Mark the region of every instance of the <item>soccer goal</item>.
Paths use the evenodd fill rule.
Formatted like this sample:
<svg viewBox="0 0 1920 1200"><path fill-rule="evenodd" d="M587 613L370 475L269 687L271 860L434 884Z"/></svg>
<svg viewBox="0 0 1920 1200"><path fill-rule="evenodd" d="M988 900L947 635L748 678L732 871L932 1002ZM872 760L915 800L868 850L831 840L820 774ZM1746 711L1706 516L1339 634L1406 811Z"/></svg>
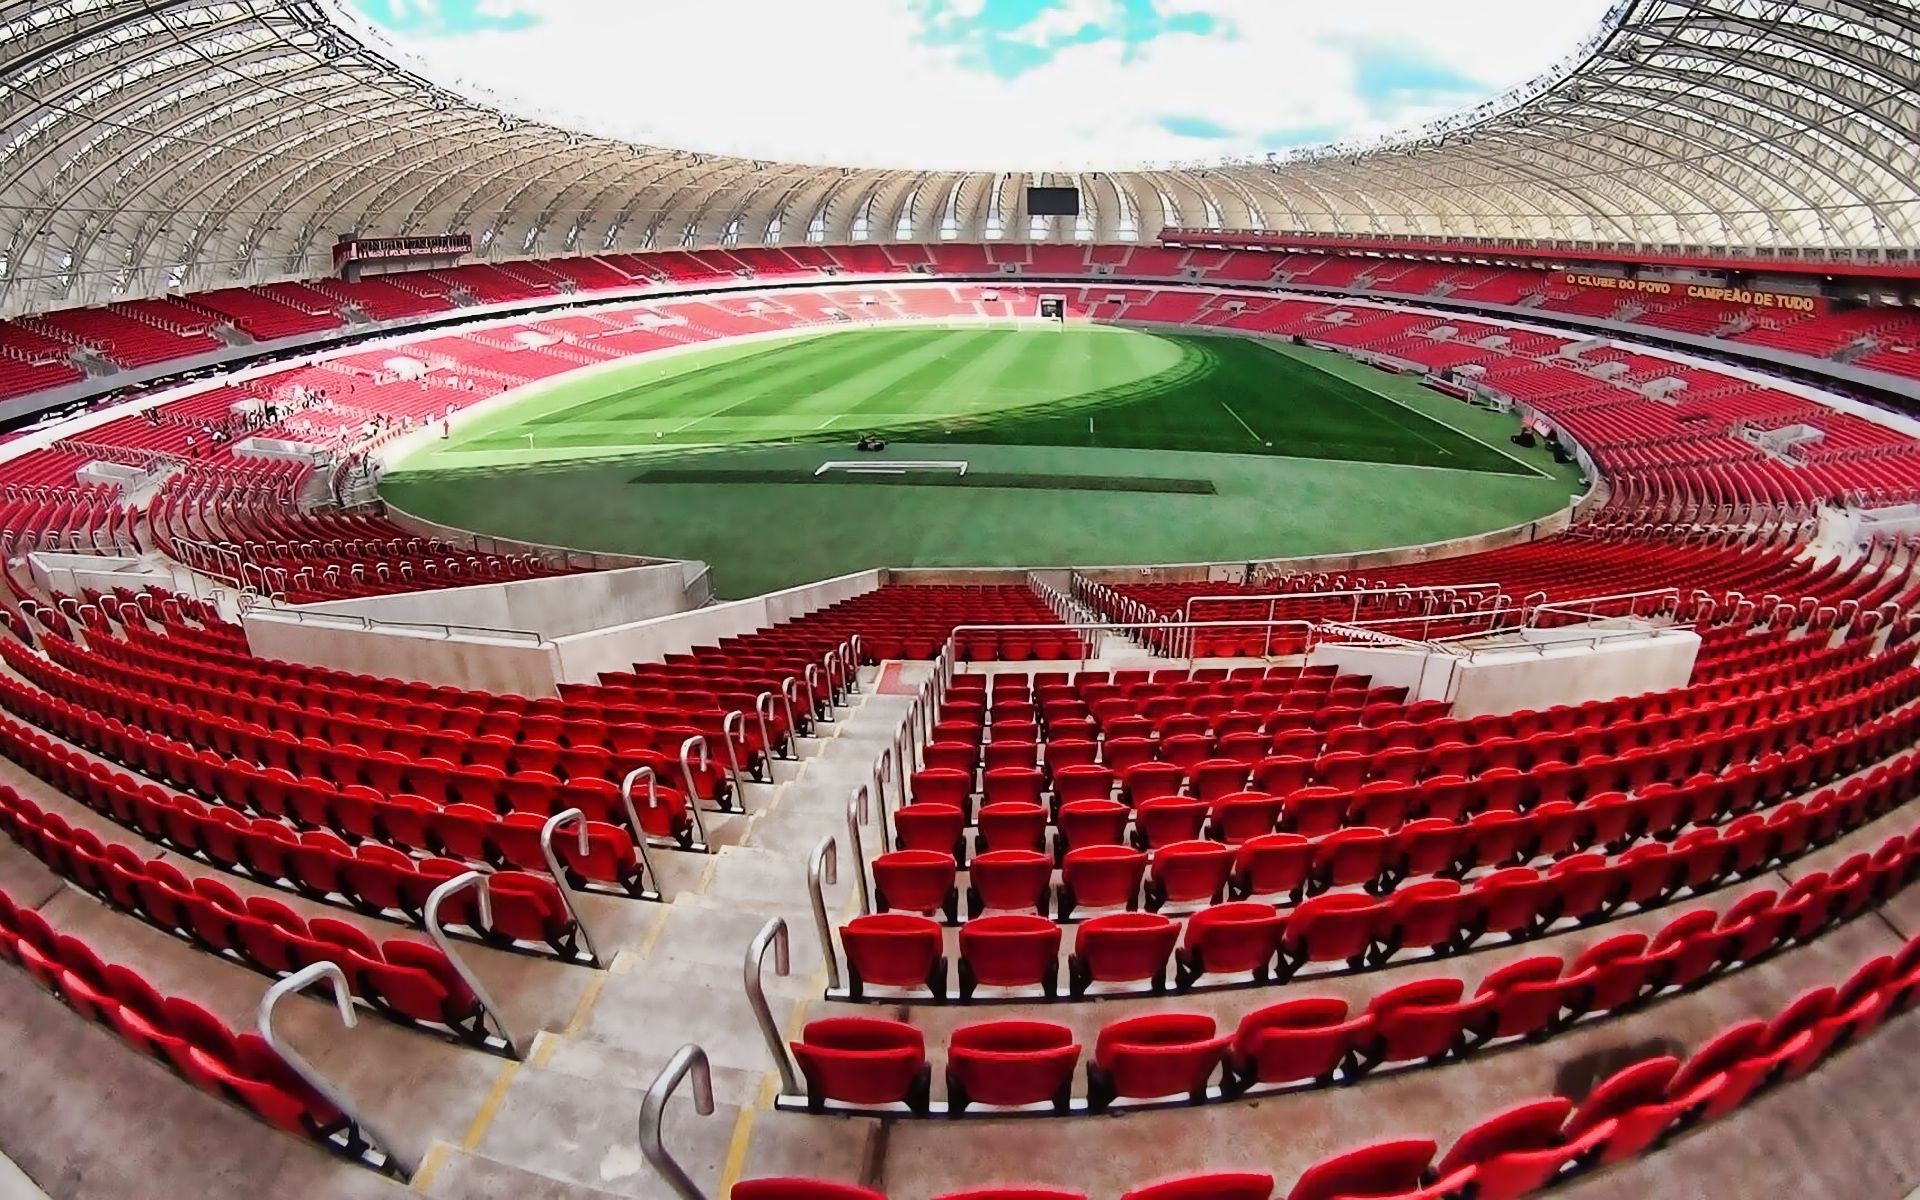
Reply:
<svg viewBox="0 0 1920 1200"><path fill-rule="evenodd" d="M817 477L837 472L855 475L903 475L911 473L932 473L966 475L970 463L966 460L834 460L822 463L813 474Z"/></svg>

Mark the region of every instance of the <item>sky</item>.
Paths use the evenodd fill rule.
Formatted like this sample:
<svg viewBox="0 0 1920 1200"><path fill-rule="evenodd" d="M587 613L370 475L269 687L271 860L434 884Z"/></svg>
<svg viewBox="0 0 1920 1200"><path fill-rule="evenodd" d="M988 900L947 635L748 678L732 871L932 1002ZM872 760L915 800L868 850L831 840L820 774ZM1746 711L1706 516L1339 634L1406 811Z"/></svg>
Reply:
<svg viewBox="0 0 1920 1200"><path fill-rule="evenodd" d="M1245 158L1392 132L1481 103L1553 66L1600 23L1608 0L346 0L446 82L476 84L521 108L532 107L598 132L703 152L836 165L996 170L1093 169Z"/></svg>

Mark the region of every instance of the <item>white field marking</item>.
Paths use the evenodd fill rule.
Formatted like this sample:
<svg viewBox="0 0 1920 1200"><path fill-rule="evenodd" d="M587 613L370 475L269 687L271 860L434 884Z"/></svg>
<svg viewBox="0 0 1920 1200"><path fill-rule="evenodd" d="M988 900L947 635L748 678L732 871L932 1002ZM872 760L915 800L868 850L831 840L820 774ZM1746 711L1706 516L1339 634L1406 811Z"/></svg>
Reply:
<svg viewBox="0 0 1920 1200"><path fill-rule="evenodd" d="M1249 435L1256 444L1260 444L1263 439L1228 405L1223 401L1219 401L1220 405Z"/></svg>
<svg viewBox="0 0 1920 1200"><path fill-rule="evenodd" d="M817 430L822 430L839 420L847 414L836 414L819 423L815 428Z"/></svg>
<svg viewBox="0 0 1920 1200"><path fill-rule="evenodd" d="M1552 475L1517 457L1495 444L1485 440L1438 417L1421 412L1387 394L1360 382L1338 375L1334 377L1361 389L1401 409L1433 421L1495 452L1515 463L1535 477L1552 479ZM1277 354L1297 363L1304 361L1284 353L1280 347L1264 339L1255 338L1251 340ZM1445 452L1445 448L1411 427L1400 425L1405 429ZM1444 469L1473 470L1470 468L1436 468ZM1346 359L1359 365L1358 360ZM1313 367L1311 362L1303 364ZM1476 473L1487 474L1482 471Z"/></svg>

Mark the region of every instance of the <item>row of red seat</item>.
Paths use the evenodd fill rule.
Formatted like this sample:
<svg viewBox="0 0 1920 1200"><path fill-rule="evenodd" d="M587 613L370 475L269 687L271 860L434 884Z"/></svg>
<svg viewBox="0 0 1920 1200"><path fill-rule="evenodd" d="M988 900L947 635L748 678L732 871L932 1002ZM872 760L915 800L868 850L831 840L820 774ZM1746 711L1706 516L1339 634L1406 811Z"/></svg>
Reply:
<svg viewBox="0 0 1920 1200"><path fill-rule="evenodd" d="M1113 594L1143 604L1163 620L1188 607L1197 596L1244 596L1251 611L1224 604L1196 610L1203 618L1211 611L1265 616L1265 595L1344 591L1362 586L1374 589L1456 587L1497 579L1514 603L1552 602L1607 595L1650 596L1669 590L1673 603L1703 595L1711 599L1710 622L1736 618L1742 601L1750 599L1766 620L1783 597L1804 608L1804 597L1836 607L1851 599L1857 608L1873 608L1913 585L1884 552L1845 565L1837 559L1816 570L1807 567L1798 544L1757 548L1734 544L1702 546L1665 536L1652 543L1634 537L1569 536L1547 538L1477 554L1374 569L1365 578L1290 576L1252 586L1218 583L1131 584L1082 591L1081 598L1117 620L1122 617L1111 599ZM1301 616L1343 620L1351 598L1335 594L1322 601L1299 598ZM1230 635L1254 640L1253 653L1259 653L1260 630ZM1814 617L1814 609L1796 610L1796 624Z"/></svg>
<svg viewBox="0 0 1920 1200"><path fill-rule="evenodd" d="M270 586L303 597L387 591L508 577L539 569L518 559L436 555L328 553L311 520L284 515L284 509L243 492L239 500L224 478L226 459L218 472L172 483L168 500L157 507L156 533L171 544L175 513L198 513L206 540L244 551L250 565L270 571ZM1622 433L1615 425L1637 421L1645 412L1666 413L1665 407L1643 399L1624 400L1607 408L1553 409L1561 403L1587 403L1593 394L1638 395L1564 365L1517 358L1492 364L1500 369L1488 378L1518 388L1517 380L1550 374L1565 385L1535 398L1566 419L1612 421L1616 424L1575 429L1607 466L1630 476L1637 468L1621 454L1645 440ZM1758 451L1718 435L1708 462L1754 475L1754 486L1800 502L1828 493L1865 488L1890 497L1911 490L1911 473L1873 461L1840 458L1794 473L1753 457ZM924 615L890 615L879 602L862 600L874 607L860 616L885 651L908 652L900 636L915 638L912 654L928 654L952 624L912 625ZM1255 316L1241 313L1232 327L1245 331L1289 333L1327 314L1328 306L1291 301L1262 307ZM1020 657L1078 654L1072 642L1021 634L1002 646L996 636L966 649L969 657ZM1368 330L1403 341L1420 342L1395 332L1407 319L1390 313L1347 308L1340 329ZM778 328L825 318L784 304L753 320L755 329ZM550 358L529 366L530 375L502 376L502 386L580 366L572 358ZM1008 614L988 606L965 620L999 620ZM450 393L453 406L485 397L484 392ZM903 314L913 311L919 294L903 291L899 306ZM488 349L486 353L531 358L535 352L522 343L518 352ZM1700 380L1714 377L1695 368L1674 367ZM689 308L712 308L708 300L684 302ZM1357 333L1347 340L1362 348L1368 340ZM460 338L439 338L434 341L461 345ZM1035 603L1029 595L1019 602L1028 607ZM143 422L133 432L145 438ZM1843 431L1852 427L1835 415Z"/></svg>
<svg viewBox="0 0 1920 1200"><path fill-rule="evenodd" d="M1132 992L1164 990L1173 965L1175 986L1192 987L1204 974L1258 972L1254 982L1291 978L1313 964L1341 963L1356 971L1411 951L1442 955L1465 952L1491 933L1522 941L1564 923L1592 924L1625 909L1659 908L1681 893L1699 895L1804 854L1916 795L1915 760L1906 756L1840 786L1721 824L1702 824L1670 843L1648 839L1610 858L1598 852L1565 853L1547 868L1496 865L1468 880L1418 870L1425 864L1402 861L1389 887L1329 891L1299 900L1306 881L1317 869L1325 885L1345 888L1379 879L1390 844L1374 830L1364 839L1337 835L1316 846L1256 839L1235 853L1207 844L1177 843L1162 850L1152 863L1169 895L1202 907L1184 920L1185 950L1175 956L1184 925L1159 912L1107 912L1079 922L1069 978L1074 996L1097 984ZM960 925L961 996L969 999L978 984L1055 994L1062 929L1042 908L1051 863L1038 856L984 875L976 858L972 886L984 914ZM945 995L944 971L931 973L945 943L938 923L927 916L954 902L950 875L920 851L924 860L891 873L874 864L880 924L856 925L860 974ZM1089 867L1076 876L1092 902L1114 909L1131 905L1140 875L1118 856L1081 851ZM1238 859L1247 875L1243 893L1261 902L1219 904L1226 868ZM1904 749L1920 721L1907 721L1888 745ZM1295 902L1291 908L1275 908L1282 895Z"/></svg>
<svg viewBox="0 0 1920 1200"><path fill-rule="evenodd" d="M702 708L702 719L710 722L714 710L754 715L737 735L743 755L766 720L768 741L777 742L829 715L854 680L846 643L770 631L734 638L636 670L614 686L564 685L560 698L535 698L432 686L255 657L242 641L222 648L193 643L190 628L164 623L158 633L131 621L124 626L124 642L109 640L90 645L91 652L152 674L164 675L203 688L200 697L226 691L276 706L316 709L398 725L478 735L500 734L521 741L588 742L595 725L644 722L651 691L661 687ZM521 718L510 728L496 722L503 713Z"/></svg>
<svg viewBox="0 0 1920 1200"><path fill-rule="evenodd" d="M450 270L417 272L352 283L276 284L171 302L170 323L186 332L227 316L261 338L303 331L341 305L355 305L376 319L429 315L454 308L448 294L457 289L473 303L500 303L551 296L570 283L577 292L624 290L658 282L678 287L740 283L741 279L830 281L834 274L895 275L916 269L933 274L999 275L1010 265L1020 274L1059 278L1085 277L1101 266L1120 278L1157 278L1353 289L1404 297L1517 305L1531 298L1545 311L1615 317L1627 302L1619 292L1566 287L1551 272L1297 252L1198 250L1126 245L962 244L915 246L732 247L468 265ZM1729 337L1824 356L1862 336L1877 335L1896 345L1920 339L1896 308L1814 316L1697 300L1634 296L1631 322L1708 336L1743 321L1760 323ZM71 310L68 318L86 323L106 310Z"/></svg>
<svg viewBox="0 0 1920 1200"><path fill-rule="evenodd" d="M0 892L0 956L85 1018L115 1033L127 1046L158 1061L197 1088L242 1107L269 1124L349 1158L358 1160L375 1152L357 1125L302 1080L257 1033L234 1031L213 1014L184 997L161 995L137 970L103 960L84 940L53 928L41 914Z"/></svg>
<svg viewBox="0 0 1920 1200"><path fill-rule="evenodd" d="M1199 713L1164 717L1158 740L1147 731L1104 736L1073 718L1049 724L1065 733L1043 744L1034 721L988 726L994 741L979 742L981 731L968 720L946 720L948 707L920 756L927 766L914 775L914 797L971 808L974 791L983 791L988 802L1037 800L1037 791L1053 791L1055 799L1105 799L1118 784L1129 804L1186 791L1207 802L1253 785L1280 796L1317 784L1350 792L1376 783L1406 787L1434 778L1527 774L1618 756L1630 760L1634 781L1654 781L1675 771L1658 765L1662 756L1792 713L1790 706L1836 707L1848 690L1888 677L1898 665L1886 656L1875 664L1829 667L1825 675L1787 683L1800 692L1781 691L1760 701L1732 699L1636 720L1619 716L1610 724L1571 725L1579 715L1567 711L1568 732L1537 732L1523 737L1487 732L1501 727L1484 723L1481 741L1466 741L1458 722L1389 722L1380 726L1336 726L1321 733L1312 715L1282 710L1266 718L1232 711L1212 719L1213 728L1232 728L1247 718L1274 727L1272 732L1173 732L1179 724L1207 722ZM1871 644L1860 638L1825 662L1860 656ZM1527 714L1526 727L1549 724L1545 714Z"/></svg>
<svg viewBox="0 0 1920 1200"><path fill-rule="evenodd" d="M74 829L7 788L0 787L0 829L55 872L114 908L208 952L278 978L321 961L341 967L356 1002L401 1025L441 1031L471 1045L499 1049L505 1044L488 1026L488 1013L444 953L431 943L401 937L377 941L352 924L328 918L305 919L286 905L261 897L243 900L234 890L209 878L191 879L161 859L144 860L128 845L104 842L86 829Z"/></svg>
<svg viewBox="0 0 1920 1200"><path fill-rule="evenodd" d="M806 1080L805 1104L812 1112L901 1108L918 1115L950 1115L1047 1104L1055 1114L1104 1112L1116 1106L1184 1101L1190 1105L1356 1081L1382 1068L1406 1068L1458 1060L1490 1047L1537 1040L1696 986L1819 934L1887 901L1920 876L1920 828L1826 871L1807 874L1785 891L1752 892L1722 915L1702 908L1680 915L1653 935L1631 934L1608 939L1578 956L1571 968L1557 955L1522 959L1489 973L1470 996L1457 976L1436 976L1395 985L1352 1012L1346 1000L1317 997L1290 999L1250 1012L1232 1032L1222 1032L1211 1015L1160 1012L1113 1021L1099 1030L1082 1091L1072 1081L1084 1051L1067 1026L1025 1019L992 1021L955 1028L946 1055L944 1099L933 1097L923 1032L911 1023L883 1018L833 1017L812 1021L791 1048ZM1309 953L1310 934L1298 939L1273 912L1234 912L1259 906L1231 906L1201 928L1191 921L1180 957L1183 974L1252 973L1262 979L1275 953ZM905 930L876 929L870 917L841 931L851 961L865 963L865 982L919 985L937 969L938 930L911 947ZM1920 971L1920 939L1915 939L1900 976ZM896 973L873 976L876 965Z"/></svg>
<svg viewBox="0 0 1920 1200"><path fill-rule="evenodd" d="M216 713L307 736L314 728L296 723L335 715L391 726L409 726L473 737L500 736L516 742L549 741L566 746L595 743L595 725L645 723L648 708L756 711L762 698L786 700L789 683L802 709L794 714L797 725L815 698L810 685L793 673L818 664L806 654L786 651L727 654L718 662L662 664L633 685L562 685L560 697L533 698L398 681L262 659L251 654L236 627L220 625L221 644L201 641L206 629L164 621L157 632L138 621L127 621L114 639L90 643L89 654L196 689L188 699ZM784 736L791 731L784 703L772 706L770 729Z"/></svg>
<svg viewBox="0 0 1920 1200"><path fill-rule="evenodd" d="M11 681L0 681L0 705L86 748L205 801L137 793L112 811L124 823L158 828L221 861L237 861L262 874L331 885L323 891L354 895L374 877L398 886L386 864L413 863L416 881L422 884L435 858L512 871L543 873L548 868L540 838L550 812L500 813L460 801L443 806L413 794L385 794L363 783L338 789L277 770L264 770L150 735L65 700L49 700ZM588 819L586 851L578 850L577 838L558 838L555 846L571 886L641 895L652 885L627 825ZM685 811L655 816L665 837Z"/></svg>
<svg viewBox="0 0 1920 1200"><path fill-rule="evenodd" d="M731 761L745 755L753 766L765 766L755 728L723 712L677 713L681 724L648 724L642 719L616 724L587 719L568 724L570 745L543 738L515 741L504 735L468 733L458 727L433 729L328 715L301 721L297 710L280 709L283 722L305 730L278 730L247 720L207 713L243 705L245 700L218 689L176 684L133 668L120 669L52 634L43 640L52 666L20 647L0 646L0 655L45 689L178 740L247 762L343 786L365 784L386 792L407 791L449 802L450 795L491 808L534 810L570 786L603 795L634 768L652 768L676 810L685 806L685 794L722 804L732 797ZM737 751L726 761L717 761L710 745Z"/></svg>
<svg viewBox="0 0 1920 1200"><path fill-rule="evenodd" d="M1144 758L1119 772L1091 761L1092 743L1076 741L1050 743L1051 768L989 765L984 774L985 802L976 819L988 849L1022 847L1022 833L1043 834L1049 824L1088 832L1135 825L1137 841L1147 846L1185 828L1195 837L1206 824L1220 841L1238 842L1275 828L1318 836L1355 824L1394 830L1406 821L1438 817L1455 823L1477 814L1520 812L1630 792L1639 803L1672 806L1679 787L1701 795L1704 783L1752 794L1754 771L1780 769L1791 779L1827 778L1834 765L1832 737L1900 707L1920 691L1920 674L1899 655L1883 655L1830 673L1801 697L1807 707L1763 716L1752 701L1728 701L1704 726L1717 730L1676 737L1671 716L1616 727L1590 753L1572 734L1488 742L1476 755L1463 745L1447 744L1427 752L1408 750L1240 760L1203 758L1190 767ZM940 850L975 819L970 748L937 742L927 749L928 766L910 776L910 802L894 813L894 831L901 844ZM1380 769L1386 759L1408 766L1403 775ZM1355 770L1335 779L1329 768L1349 765ZM1416 772L1429 758L1440 774ZM1030 760L1028 743L1018 742L1015 753ZM1067 837L1065 847L1087 843ZM1368 771L1384 775L1366 783Z"/></svg>
<svg viewBox="0 0 1920 1200"><path fill-rule="evenodd" d="M24 726L0 717L0 754L99 814L157 844L254 882L417 928L423 926L427 902L435 888L473 869L471 863L443 857L411 857L377 841L353 845L325 830L298 831L292 824L266 816L248 818L239 807L209 806L90 761ZM499 947L542 952L573 960L582 952L580 931L552 878L542 871L496 870L488 876L489 905L485 911L458 896L439 917L448 932ZM578 872L577 837L556 837L555 848L564 865ZM76 723L42 708L36 726L71 732ZM35 711L35 702L14 692L4 700L11 712Z"/></svg>
<svg viewBox="0 0 1920 1200"><path fill-rule="evenodd" d="M1685 1061L1666 1053L1640 1059L1606 1077L1579 1103L1557 1095L1524 1102L1487 1115L1461 1135L1443 1157L1433 1138L1401 1137L1342 1151L1307 1167L1286 1194L1289 1200L1512 1200L1658 1148L1691 1129L1727 1116L1767 1089L1802 1076L1920 1000L1920 941L1909 941L1898 953L1869 959L1840 981L1799 994L1771 1016L1735 1021L1698 1046ZM1198 1065L1230 1058L1240 1049L1236 1035L1207 1037L1193 1018L1148 1017L1114 1026L1092 1063L1107 1088L1122 1080L1150 1089L1190 1083ZM912 1060L913 1045L866 1028L829 1027L823 1037L863 1043L869 1070L829 1076L820 1071L827 1058L815 1052L808 1083L894 1088L900 1068ZM1276 1181L1265 1171L1230 1171L1182 1177L1128 1191L1122 1200L1270 1200ZM1020 1031L1016 1053L1039 1042L1031 1075L1000 1069L993 1038L959 1034L962 1090L977 1076L988 1086L1033 1082L1049 1049L1044 1028ZM732 1200L886 1200L880 1192L800 1177L744 1180L731 1191ZM1461 1006L1436 989L1374 1014L1374 1045L1382 1018L1404 1034L1406 1052L1428 1048L1419 1039L1448 1029L1440 1014ZM1713 965L1733 958L1746 932L1791 941L1794 915L1708 935L1673 956ZM1007 1185L944 1195L941 1200L1086 1200L1078 1193L1035 1185ZM1293 1050L1311 1042L1315 1031L1283 1025L1253 1028L1248 1055L1256 1072L1266 1046ZM1828 901L1855 912L1879 889L1846 883ZM1333 1014L1295 1010L1277 1014L1284 1020L1327 1021Z"/></svg>
<svg viewBox="0 0 1920 1200"><path fill-rule="evenodd" d="M1520 849L1557 854L1625 841L1629 831L1676 831L1692 820L1740 813L1898 750L1897 731L1908 728L1920 673L1909 667L1868 681L1853 704L1727 731L1675 749L1649 749L1627 759L1599 756L1577 766L1543 762L1527 774L1509 767L1474 782L1450 775L1419 785L1365 785L1352 795L1335 788L1306 788L1281 795L1228 793L1210 802L1165 796L1140 801L1132 811L1110 798L1111 776L1101 768L1061 768L1053 817L1059 858L1120 843L1130 823L1141 847L1190 840L1208 827L1218 841L1240 840L1267 857L1290 845L1289 857L1314 859L1338 846L1346 882L1390 881L1402 860L1434 863L1433 870L1468 870L1502 862ZM954 883L969 817L965 773L947 770L940 777L951 784L894 812L895 856L882 856L925 911L951 904L927 899ZM982 870L996 877L995 895L1016 895L1052 863L1039 849L1050 816L1040 802L1038 771L999 767L1025 785L1016 799L995 801L982 810L977 842L987 850L968 862L969 885L978 890ZM1183 853L1185 875L1198 882L1228 868L1221 854L1196 846ZM1073 791L1071 772L1084 769L1100 772L1085 795ZM1285 834L1269 834L1269 822L1293 825ZM1391 828L1354 824L1363 817L1386 822ZM1236 878L1251 862L1235 860ZM1310 871L1305 881L1330 886ZM1879 665L1898 669L1898 658Z"/></svg>

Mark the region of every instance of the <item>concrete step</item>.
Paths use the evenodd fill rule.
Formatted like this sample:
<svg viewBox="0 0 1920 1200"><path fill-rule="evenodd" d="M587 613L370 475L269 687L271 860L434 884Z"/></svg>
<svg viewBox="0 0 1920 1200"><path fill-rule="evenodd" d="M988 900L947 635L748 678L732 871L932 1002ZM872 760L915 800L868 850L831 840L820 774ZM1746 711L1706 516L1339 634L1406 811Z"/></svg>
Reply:
<svg viewBox="0 0 1920 1200"><path fill-rule="evenodd" d="M761 907L782 908L806 904L806 857L815 841L783 840L783 845L775 849L761 845L726 847L717 854L700 894L710 900L739 903L759 911ZM786 826L774 826L770 832L784 830Z"/></svg>
<svg viewBox="0 0 1920 1200"><path fill-rule="evenodd" d="M341 1089L377 1125L402 1142L401 1153L417 1159L429 1143L470 1121L502 1060L424 1032L405 1029L366 1013L355 1029L345 1029L323 992L288 998L278 1010L276 1024L289 1043ZM206 953L107 907L76 890L66 887L39 908L54 930L81 938L104 962L121 964L137 972L162 995L192 1000L240 1032L254 1028L259 1002L271 982L265 976Z"/></svg>
<svg viewBox="0 0 1920 1200"><path fill-rule="evenodd" d="M638 1146L637 1119L647 1083L628 1086L527 1067L516 1075L495 1115L471 1146L471 1152L541 1177L592 1190L588 1193L667 1200L674 1196L667 1183L646 1165ZM781 1114L717 1102L715 1113L703 1117L694 1110L691 1088L684 1086L666 1107L662 1124L664 1143L693 1181L710 1196L724 1195L728 1176L800 1175L842 1180L861 1179L880 1123L866 1119L825 1121L800 1114Z"/></svg>
<svg viewBox="0 0 1920 1200"><path fill-rule="evenodd" d="M797 979L811 976L823 963L810 911L805 905L803 889L797 889L794 903L749 907L710 896L684 896L675 901L656 935L635 957L640 963L629 969L623 961L615 966L639 973L649 970L706 966L737 973L748 945L771 916L783 916L789 925L791 972ZM836 895L845 893L843 883L839 893L829 892L829 918L843 911L844 903L835 904ZM774 977L768 967L769 986Z"/></svg>
<svg viewBox="0 0 1920 1200"><path fill-rule="evenodd" d="M82 1019L18 970L0 967L0 1037L7 1046L7 1086L0 1089L0 1138L12 1160L50 1196L60 1199L272 1195L303 1200L401 1200L409 1194L403 1185L332 1157L299 1139L273 1130L239 1108L196 1090L158 1063L129 1048L110 1031Z"/></svg>
<svg viewBox="0 0 1920 1200"><path fill-rule="evenodd" d="M546 1176L467 1150L443 1144L436 1146L412 1187L416 1194L448 1200L608 1200L618 1194L570 1181Z"/></svg>

